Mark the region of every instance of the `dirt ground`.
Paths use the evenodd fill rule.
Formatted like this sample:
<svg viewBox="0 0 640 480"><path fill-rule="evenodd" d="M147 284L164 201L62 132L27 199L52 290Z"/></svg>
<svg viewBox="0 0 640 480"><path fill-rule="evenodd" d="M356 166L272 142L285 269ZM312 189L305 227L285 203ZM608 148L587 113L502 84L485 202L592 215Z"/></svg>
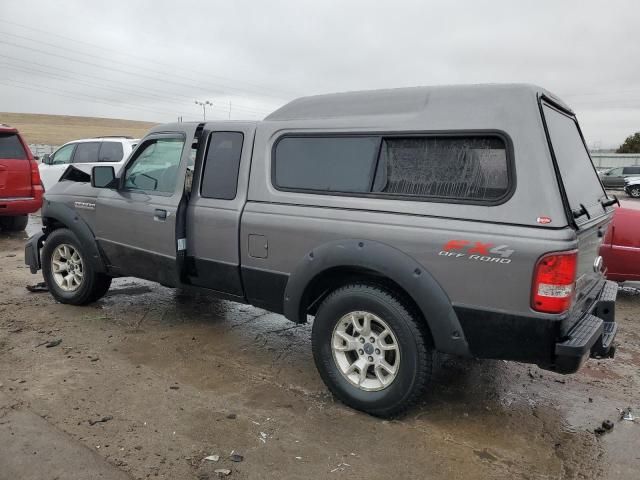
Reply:
<svg viewBox="0 0 640 480"><path fill-rule="evenodd" d="M577 375L563 376L518 363L441 358L430 390L421 405L397 420L385 421L356 412L333 400L314 369L310 345L310 327L293 325L280 316L248 306L183 294L151 283L118 278L105 298L95 304L81 308L56 303L48 293L29 293L24 286L40 280L23 263L24 234L0 234L0 393L11 401L0 409L0 442L2 429L20 430L19 417L6 416L7 411L33 412L46 420L41 427L58 435L54 443L92 450L104 464L136 478L198 479L217 478L216 469L232 470L227 478L336 479L428 478L511 479L637 479L640 471L640 421L620 420L620 410L629 407L640 416L640 295L621 294L617 303L618 349L615 360L591 360ZM2 465L16 459L0 444L0 478L4 478ZM614 429L600 436L593 432L605 420L612 420ZM34 453L29 467L36 470L40 457ZM47 349L43 342L59 339L61 344ZM231 452L244 456L241 462L230 461ZM209 455L220 455L219 461L205 460ZM88 466L87 478L98 478ZM39 478L55 478L45 470Z"/></svg>
<svg viewBox="0 0 640 480"><path fill-rule="evenodd" d="M69 141L84 138L109 135L125 135L140 139L151 128L156 125L154 123L128 120L92 117L17 113L0 112L0 123L6 123L18 129L27 143L36 144L61 145Z"/></svg>

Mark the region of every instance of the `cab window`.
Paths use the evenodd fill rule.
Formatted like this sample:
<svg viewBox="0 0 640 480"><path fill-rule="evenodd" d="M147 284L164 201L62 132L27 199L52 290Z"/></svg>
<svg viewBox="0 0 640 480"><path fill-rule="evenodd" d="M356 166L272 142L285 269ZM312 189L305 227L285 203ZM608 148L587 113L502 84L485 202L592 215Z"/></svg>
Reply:
<svg viewBox="0 0 640 480"><path fill-rule="evenodd" d="M176 187L178 170L185 141L181 138L159 138L147 140L138 150L139 154L127 168L124 180L124 189L141 190L148 192L173 193Z"/></svg>

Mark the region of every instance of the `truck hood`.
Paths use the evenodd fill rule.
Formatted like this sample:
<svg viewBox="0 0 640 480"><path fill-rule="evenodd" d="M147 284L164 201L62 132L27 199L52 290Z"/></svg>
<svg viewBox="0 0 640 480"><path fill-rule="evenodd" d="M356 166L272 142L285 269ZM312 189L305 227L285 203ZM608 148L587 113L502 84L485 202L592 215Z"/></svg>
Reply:
<svg viewBox="0 0 640 480"><path fill-rule="evenodd" d="M91 184L87 182L80 182L68 180L62 180L53 185L50 189L45 192L45 200L54 201L59 201L65 198L73 199L74 197L91 198L95 199L99 196L100 190L91 186Z"/></svg>

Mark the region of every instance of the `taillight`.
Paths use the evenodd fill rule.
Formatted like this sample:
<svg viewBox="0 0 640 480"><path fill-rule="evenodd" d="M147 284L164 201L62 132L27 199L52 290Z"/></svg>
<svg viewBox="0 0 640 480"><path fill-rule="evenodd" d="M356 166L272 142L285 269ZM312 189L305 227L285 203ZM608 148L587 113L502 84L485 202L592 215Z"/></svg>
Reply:
<svg viewBox="0 0 640 480"><path fill-rule="evenodd" d="M547 254L540 258L536 264L533 282L532 299L532 308L537 311L548 313L562 313L569 309L573 300L577 266L577 251L567 251Z"/></svg>
<svg viewBox="0 0 640 480"><path fill-rule="evenodd" d="M40 196L41 196L43 190L40 177L38 165L36 161L32 159L30 162L31 178L32 194L34 198Z"/></svg>

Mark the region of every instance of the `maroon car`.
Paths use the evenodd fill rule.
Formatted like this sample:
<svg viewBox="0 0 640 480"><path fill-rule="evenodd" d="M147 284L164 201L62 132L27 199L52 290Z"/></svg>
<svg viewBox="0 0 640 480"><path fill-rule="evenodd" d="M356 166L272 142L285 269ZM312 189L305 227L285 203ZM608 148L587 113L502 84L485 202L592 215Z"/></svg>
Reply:
<svg viewBox="0 0 640 480"><path fill-rule="evenodd" d="M619 282L640 280L640 209L618 208L615 212L613 220L608 229L600 249L600 254L603 259L606 270L606 277L610 280Z"/></svg>
<svg viewBox="0 0 640 480"><path fill-rule="evenodd" d="M26 227L29 213L36 212L42 205L43 188L40 180L38 165L30 150L16 129L0 123L0 229L12 231L22 230Z"/></svg>

